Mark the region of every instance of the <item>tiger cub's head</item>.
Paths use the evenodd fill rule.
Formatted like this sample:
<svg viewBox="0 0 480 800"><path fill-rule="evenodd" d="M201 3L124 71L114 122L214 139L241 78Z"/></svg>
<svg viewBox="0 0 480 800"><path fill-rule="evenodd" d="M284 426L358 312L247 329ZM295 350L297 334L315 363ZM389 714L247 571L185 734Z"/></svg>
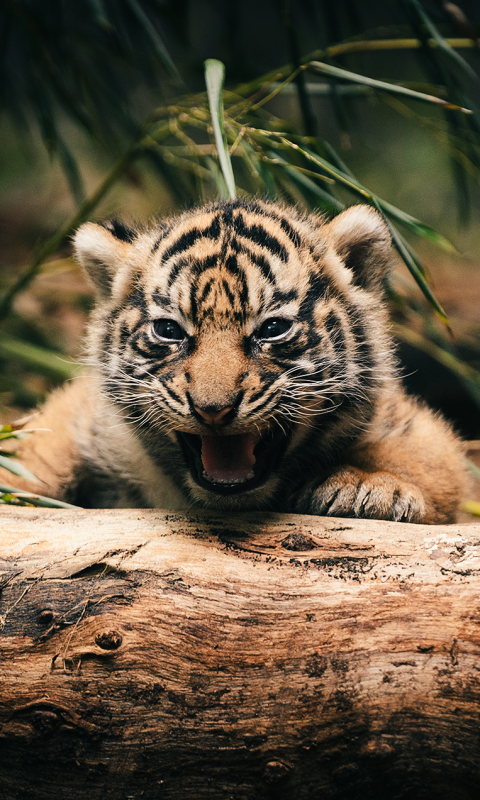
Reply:
<svg viewBox="0 0 480 800"><path fill-rule="evenodd" d="M104 392L131 423L151 457L162 465L198 503L227 509L265 507L304 471L332 463L369 423L377 397L393 372L386 334L381 290L390 250L390 235L381 216L368 206L354 206L329 222L263 201L233 201L211 205L149 227L134 229L117 222L82 225L75 237L76 252L96 290L97 302L90 328L90 353L100 373Z"/></svg>

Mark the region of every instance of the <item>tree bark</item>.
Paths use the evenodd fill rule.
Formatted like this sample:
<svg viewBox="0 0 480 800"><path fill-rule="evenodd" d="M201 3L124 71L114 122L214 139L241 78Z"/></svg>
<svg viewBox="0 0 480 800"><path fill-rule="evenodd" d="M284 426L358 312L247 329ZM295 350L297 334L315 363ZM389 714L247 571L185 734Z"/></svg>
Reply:
<svg viewBox="0 0 480 800"><path fill-rule="evenodd" d="M0 795L3 800L217 800L304 800L478 798L480 777L480 525L436 526L270 514L226 516L198 513L188 515L156 511L64 511L8 508L0 512Z"/></svg>

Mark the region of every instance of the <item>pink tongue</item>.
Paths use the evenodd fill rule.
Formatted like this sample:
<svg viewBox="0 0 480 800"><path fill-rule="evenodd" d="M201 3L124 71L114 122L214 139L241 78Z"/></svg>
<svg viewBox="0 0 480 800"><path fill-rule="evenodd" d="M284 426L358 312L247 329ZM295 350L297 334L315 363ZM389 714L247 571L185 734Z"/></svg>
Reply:
<svg viewBox="0 0 480 800"><path fill-rule="evenodd" d="M225 482L239 480L244 480L252 476L253 468L255 463L254 448L260 436L249 433L241 435L215 436L201 436L202 443L201 456L204 469L210 479Z"/></svg>

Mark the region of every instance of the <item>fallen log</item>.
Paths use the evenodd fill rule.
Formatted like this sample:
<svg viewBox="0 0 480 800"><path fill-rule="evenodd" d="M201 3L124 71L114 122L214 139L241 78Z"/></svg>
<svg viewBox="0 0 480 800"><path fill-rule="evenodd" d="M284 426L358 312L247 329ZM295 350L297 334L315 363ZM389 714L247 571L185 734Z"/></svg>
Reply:
<svg viewBox="0 0 480 800"><path fill-rule="evenodd" d="M1 800L141 800L216 800L392 798L464 799L478 797L480 773L480 525L434 526L272 514L217 516L210 513L181 514L156 511L62 511L8 507L0 512L0 791Z"/></svg>

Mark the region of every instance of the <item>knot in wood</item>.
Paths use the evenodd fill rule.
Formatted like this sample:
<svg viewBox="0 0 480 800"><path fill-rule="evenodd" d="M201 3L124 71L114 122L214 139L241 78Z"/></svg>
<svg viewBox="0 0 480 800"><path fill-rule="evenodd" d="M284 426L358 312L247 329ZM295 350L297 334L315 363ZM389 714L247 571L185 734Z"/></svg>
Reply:
<svg viewBox="0 0 480 800"><path fill-rule="evenodd" d="M40 709L32 712L32 725L41 733L45 734L54 730L61 721L57 713L47 709Z"/></svg>
<svg viewBox="0 0 480 800"><path fill-rule="evenodd" d="M122 637L118 632L114 631L104 631L101 633L97 634L95 638L95 642L100 649L109 650L114 650L119 648L123 641Z"/></svg>
<svg viewBox="0 0 480 800"><path fill-rule="evenodd" d="M274 784L286 778L292 769L291 765L279 760L272 760L265 765L263 776L265 781L269 784Z"/></svg>
<svg viewBox="0 0 480 800"><path fill-rule="evenodd" d="M281 543L283 548L292 551L305 551L315 549L317 545L314 539L302 533L290 533Z"/></svg>
<svg viewBox="0 0 480 800"><path fill-rule="evenodd" d="M53 621L55 616L54 612L50 609L44 609L38 613L38 620L39 624L46 625L50 625Z"/></svg>

